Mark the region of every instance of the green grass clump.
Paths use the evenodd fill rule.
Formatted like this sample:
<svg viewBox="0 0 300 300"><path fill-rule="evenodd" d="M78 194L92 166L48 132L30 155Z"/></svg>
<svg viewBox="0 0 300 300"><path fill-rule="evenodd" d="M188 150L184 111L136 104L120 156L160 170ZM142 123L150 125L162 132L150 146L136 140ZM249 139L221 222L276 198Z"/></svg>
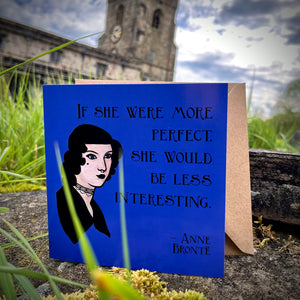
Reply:
<svg viewBox="0 0 300 300"><path fill-rule="evenodd" d="M16 73L5 78L4 76L0 77L0 192L15 191L19 189L39 189L45 187L45 152L44 139L43 110L42 91L41 87L35 79L28 74L18 75Z"/></svg>
<svg viewBox="0 0 300 300"><path fill-rule="evenodd" d="M291 144L291 141L293 134L297 128L297 125L290 124L289 126L285 125L284 127L281 126L283 120L276 115L269 119L265 120L255 114L248 117L248 130L249 148L258 149L262 149L278 151L287 152L299 152L299 150ZM289 116L286 116L285 120L289 120Z"/></svg>
<svg viewBox="0 0 300 300"><path fill-rule="evenodd" d="M30 239L26 239L13 225L3 219L3 223L10 229L8 231L0 226L0 233L12 242L10 244L2 245L0 247L0 285L1 289L0 299L13 300L17 300L19 290L30 299L41 300L41 297L36 290L28 278L36 278L46 280L49 282L54 294L58 300L64 300L57 286L57 282L75 285L83 288L87 286L66 279L51 275L46 267L42 262L38 255L29 244ZM41 272L34 271L26 268L18 268L7 261L5 254L4 249L13 246L18 246L38 265L41 270ZM45 236L44 234L39 236Z"/></svg>

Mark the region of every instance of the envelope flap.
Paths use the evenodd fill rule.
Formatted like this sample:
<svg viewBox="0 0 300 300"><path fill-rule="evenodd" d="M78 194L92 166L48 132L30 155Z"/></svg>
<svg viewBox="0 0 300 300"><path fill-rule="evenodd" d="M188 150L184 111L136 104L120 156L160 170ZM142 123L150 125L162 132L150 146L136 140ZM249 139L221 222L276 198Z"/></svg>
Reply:
<svg viewBox="0 0 300 300"><path fill-rule="evenodd" d="M228 84L228 113L227 136L227 172L226 177L227 181L226 188L226 212L225 231L230 240L227 239L226 247L232 243L240 250L229 254L240 254L239 251L249 254L253 254L253 241L252 222L251 199L250 179L249 156L246 106L245 91L245 84Z"/></svg>

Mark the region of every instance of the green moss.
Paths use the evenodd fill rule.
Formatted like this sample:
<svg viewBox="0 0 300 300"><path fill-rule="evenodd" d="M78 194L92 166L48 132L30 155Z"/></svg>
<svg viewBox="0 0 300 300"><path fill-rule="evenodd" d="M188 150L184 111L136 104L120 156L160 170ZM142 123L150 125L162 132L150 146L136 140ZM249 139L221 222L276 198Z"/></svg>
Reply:
<svg viewBox="0 0 300 300"><path fill-rule="evenodd" d="M154 272L149 271L144 269L140 269L142 270L131 271L131 280L132 286L136 289L148 299L155 300L207 300L203 293L191 290L187 290L184 292L180 291L178 292L174 290L168 291L166 287L167 283L162 281L158 275ZM63 296L65 300L99 300L96 290L92 287L83 292L77 292L70 294L64 294ZM112 267L112 273L125 282L127 279L127 273L126 269ZM49 296L47 297L43 297L43 300L54 300L57 298L53 296Z"/></svg>
<svg viewBox="0 0 300 300"><path fill-rule="evenodd" d="M148 299L155 300L205 300L206 298L203 293L191 290L187 290L184 292L180 291L178 292L174 290L170 291L167 290L167 283L162 281L159 276L155 273L145 269L140 269L142 270L131 271L131 282L132 286ZM124 269L113 267L111 272L120 279L127 282L127 273L126 269ZM79 296L83 298L73 298L76 299L98 299L96 291L92 289L89 289ZM52 298L47 298L47 300L54 299Z"/></svg>
<svg viewBox="0 0 300 300"><path fill-rule="evenodd" d="M7 185L0 186L0 193L12 193L28 191L46 190L46 187L42 185L38 185L30 183L20 183L18 184L11 185L5 184Z"/></svg>

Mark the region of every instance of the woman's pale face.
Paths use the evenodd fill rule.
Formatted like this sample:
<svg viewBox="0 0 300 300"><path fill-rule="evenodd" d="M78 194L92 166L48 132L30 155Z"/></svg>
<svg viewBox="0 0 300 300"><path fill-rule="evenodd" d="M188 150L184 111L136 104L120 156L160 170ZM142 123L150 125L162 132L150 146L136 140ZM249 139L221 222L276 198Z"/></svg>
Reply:
<svg viewBox="0 0 300 300"><path fill-rule="evenodd" d="M86 144L87 151L81 155L85 160L85 164L81 166L81 171L79 175L75 175L78 183L83 186L88 188L92 188L101 187L105 182L110 171L112 162L112 146L109 144Z"/></svg>

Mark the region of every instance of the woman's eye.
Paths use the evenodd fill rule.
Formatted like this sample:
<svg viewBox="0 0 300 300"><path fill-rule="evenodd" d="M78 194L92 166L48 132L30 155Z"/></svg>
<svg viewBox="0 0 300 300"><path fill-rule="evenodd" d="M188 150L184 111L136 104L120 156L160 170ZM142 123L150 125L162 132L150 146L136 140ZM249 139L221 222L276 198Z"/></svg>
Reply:
<svg viewBox="0 0 300 300"><path fill-rule="evenodd" d="M87 157L88 158L92 160L93 160L97 158L96 155L92 154L88 154Z"/></svg>
<svg viewBox="0 0 300 300"><path fill-rule="evenodd" d="M110 159L112 156L112 154L108 153L106 153L104 157L107 159Z"/></svg>

